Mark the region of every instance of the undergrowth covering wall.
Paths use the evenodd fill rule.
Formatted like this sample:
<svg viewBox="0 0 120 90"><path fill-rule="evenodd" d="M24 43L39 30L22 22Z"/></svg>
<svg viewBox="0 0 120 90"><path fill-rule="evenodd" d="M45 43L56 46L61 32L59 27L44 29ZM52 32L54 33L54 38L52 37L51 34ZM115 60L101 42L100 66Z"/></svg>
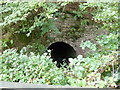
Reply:
<svg viewBox="0 0 120 90"><path fill-rule="evenodd" d="M118 42L119 34L118 36L119 26L119 16L118 18L119 12L119 3L88 3L58 2L54 3L48 2L8 2L0 1L0 12L3 22L0 23L0 25L2 28L2 40L0 40L2 44L2 53L0 56L1 61L0 62L0 70L1 68L0 76L0 80L3 81L24 82L29 83L37 83L55 85L66 85L84 87L99 87L104 88L108 87L117 88L120 83L120 71L118 51L119 41ZM74 43L77 39L77 42L82 50L87 50L84 56L79 53L80 55L77 56L77 58L69 58L70 64L67 68L57 68L55 62L53 63L50 57L50 50L49 53L42 53L46 50L46 46L54 39L62 36L68 40L70 39ZM90 30L86 28L93 26L98 29L92 29ZM107 33L98 34L98 31L107 31ZM65 24L67 19L71 20L69 19L72 18L73 22L68 22ZM86 31L90 38L82 38L86 35ZM96 36L91 38L91 32L94 31L92 34ZM58 23L59 20L65 23ZM55 34L58 37L54 37Z"/></svg>

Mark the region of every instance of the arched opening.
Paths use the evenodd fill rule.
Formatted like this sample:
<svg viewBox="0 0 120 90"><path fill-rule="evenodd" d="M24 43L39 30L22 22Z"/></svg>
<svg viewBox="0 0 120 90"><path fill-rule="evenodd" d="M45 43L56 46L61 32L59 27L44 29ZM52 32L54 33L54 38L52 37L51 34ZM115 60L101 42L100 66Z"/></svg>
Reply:
<svg viewBox="0 0 120 90"><path fill-rule="evenodd" d="M75 51L73 47L68 44L64 42L54 42L56 43L52 43L48 48L48 50L51 50L51 59L52 57L53 61L57 61L57 67L62 67L60 66L64 64L62 63L66 63L67 66L69 63L68 57L69 58L73 58L77 57L76 51Z"/></svg>

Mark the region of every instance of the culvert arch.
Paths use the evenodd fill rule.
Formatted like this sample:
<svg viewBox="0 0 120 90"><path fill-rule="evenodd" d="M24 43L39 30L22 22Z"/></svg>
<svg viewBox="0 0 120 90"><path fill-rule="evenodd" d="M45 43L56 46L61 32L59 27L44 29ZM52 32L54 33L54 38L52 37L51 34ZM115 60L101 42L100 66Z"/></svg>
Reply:
<svg viewBox="0 0 120 90"><path fill-rule="evenodd" d="M51 50L51 57L53 60L54 63L56 60L57 64L57 67L62 67L60 66L64 64L62 63L66 63L67 66L69 63L70 63L68 59L69 58L76 58L77 56L77 54L74 48L75 47L73 47L69 44L65 42L61 41L57 41L59 42L55 42L49 45L50 46L46 49Z"/></svg>

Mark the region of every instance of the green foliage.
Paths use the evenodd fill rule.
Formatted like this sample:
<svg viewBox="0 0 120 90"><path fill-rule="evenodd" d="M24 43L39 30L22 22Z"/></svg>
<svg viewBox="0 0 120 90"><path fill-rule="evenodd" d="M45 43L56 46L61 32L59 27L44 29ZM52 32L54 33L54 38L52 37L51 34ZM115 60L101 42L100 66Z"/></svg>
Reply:
<svg viewBox="0 0 120 90"><path fill-rule="evenodd" d="M4 22L0 24L4 27L2 28L12 28L8 30L13 31L14 31L14 33L24 32L31 33L33 29L34 30L37 27L42 27L42 29L45 33L45 29L46 31L47 33L49 28L49 30L55 29L56 31L56 28L54 26L44 28L46 27L44 26L48 26L47 24L51 23L52 26L53 25L55 24L52 24L53 20L51 21L54 12L58 11L59 8L57 4L53 3L36 2L35 2L29 1L31 2L7 2L2 6L1 7L0 13L3 14L3 20ZM14 27L16 24L17 28ZM47 31L46 29L47 28Z"/></svg>
<svg viewBox="0 0 120 90"><path fill-rule="evenodd" d="M89 59L88 61L91 61L88 63L91 63L90 68L88 65L89 69L89 70L93 71L93 73L90 73L91 77L90 79L94 80L94 82L90 82L88 85L99 87L106 87L111 86L111 87L115 86L116 83L119 82L119 69L118 52L119 41L118 40L119 36L118 32L119 30L119 26L118 10L118 3L108 3L110 4L102 3L86 3L88 4L83 4L87 6L85 7L89 7L98 8L91 12L91 15L93 15L92 21L93 19L96 23L101 24L101 27L98 28L101 30L106 29L104 30L109 30L109 34L106 35L106 34L98 36L95 40L93 40L82 42L83 43L79 46L82 47L84 50L86 47L88 48L92 50L93 51L90 51L86 59L83 60L84 63L84 60ZM100 82L102 84L97 84ZM97 73L94 73L96 72L97 70ZM91 42L93 41L94 43ZM101 66L102 64L102 68ZM87 75L89 75L88 73ZM95 77L97 78L94 78Z"/></svg>
<svg viewBox="0 0 120 90"><path fill-rule="evenodd" d="M2 56L0 56L1 60L0 65L1 70L0 75L1 78L0 79L3 81L8 81L19 82L36 83L50 84L54 84L58 85L57 84L61 85L65 83L64 73L63 73L62 69L58 69L52 61L53 60L49 58L51 57L46 53L44 53L41 57L40 55L36 55L33 53L32 53L28 56L23 53L23 52L22 50L20 54L16 53L16 50L10 49L4 51Z"/></svg>
<svg viewBox="0 0 120 90"><path fill-rule="evenodd" d="M118 75L113 71L109 65L113 65L111 64L116 62L116 59L112 59L113 54L112 56L112 54L107 56L101 55L103 56L98 56L83 58L82 55L79 55L77 58L73 59L69 59L71 63L69 64L72 66L74 66L74 68L70 68L72 69L70 70L74 72L71 72L73 76L69 78L71 78L71 80L74 80L75 78L75 82L70 81L71 85L75 86L79 85L81 87L96 87L103 88L111 86L112 87L116 87L116 83L114 82L118 81ZM106 75L102 74L104 73L102 72L107 73ZM113 67L115 67L114 64ZM110 71L112 70L112 72ZM108 74L109 72L109 76ZM116 74L116 76L114 75ZM117 72L118 74L118 71Z"/></svg>
<svg viewBox="0 0 120 90"><path fill-rule="evenodd" d="M94 51L97 49L96 46L97 45L90 42L91 41L87 41L83 43L82 41L82 44L80 46L83 48L81 49L85 49L85 47L86 47Z"/></svg>
<svg viewBox="0 0 120 90"><path fill-rule="evenodd" d="M45 49L45 46L39 43L39 39L38 41L35 39L37 43L32 44L25 47L21 50L20 49L20 53L17 53L17 50L11 49L6 49L0 57L1 61L0 62L1 73L0 71L0 80L3 81L24 82L29 83L37 83L55 85L67 85L83 87L100 87L98 88L116 87L118 81L119 82L120 80L119 75L120 73L118 57L118 44L119 46L118 38L119 36L117 32L119 30L118 13L118 3L84 3L79 5L79 9L78 11L74 11L71 13L75 13L74 18L79 19L81 20L80 25L82 26L77 29L79 33L80 32L82 28L92 21L97 24L100 25L99 30L109 30L109 32L106 36L105 34L100 36L96 37L96 39L83 42L80 46L84 49L87 47L87 48L92 49L91 50L87 56L88 57L83 57L82 55L78 55L78 57L73 59L74 58L69 58L70 64L67 68L57 68L55 64L50 57L50 53L45 53L42 55L36 55L36 52L32 53L32 52L27 49L34 49L33 48L30 47L35 47L34 50L35 49L39 51ZM60 6L64 6L68 3L58 3L32 2L8 2L1 6L0 7L0 13L3 14L3 21L0 25L3 26L3 33L9 32L10 34L23 33L27 35L27 37L33 37L32 34L36 38L44 37L46 33L53 31L57 31L58 30L55 26L54 19L57 15L63 15L57 12L60 8ZM3 39L3 43L2 43L4 47L7 47L6 41L7 43L10 40L11 44L15 42L13 40L12 42L9 38L7 39ZM75 33L77 28L73 27L72 27L70 32L67 34ZM84 17L87 16L90 15L90 17Z"/></svg>
<svg viewBox="0 0 120 90"><path fill-rule="evenodd" d="M108 3L110 4L104 3L88 3L84 5L88 5L86 6L91 7L95 8L95 7L98 9L93 9L95 10L91 13L93 16L93 20L97 23L101 23L103 25L102 28L107 30L114 31L119 31L119 21L118 12L119 14L118 9L118 3L116 2L112 3Z"/></svg>
<svg viewBox="0 0 120 90"><path fill-rule="evenodd" d="M60 3L55 4L57 3L34 2L32 1L28 2L24 2L14 1L12 2L2 2L2 4L0 6L0 14L2 14L3 23L2 21L0 24L1 27L2 25L3 38L8 38L8 40L7 41L3 39L2 40L6 45L3 45L3 48L8 46L7 44L12 40L14 41L14 37L11 36L15 35L16 36L22 33L23 35L24 33L27 37L36 38L48 38L43 36L49 32L59 32L59 31L55 25L54 20L54 16L53 14L58 11L58 10L60 7L58 6L62 4ZM11 38L9 38L4 34L9 33ZM35 34L34 36L32 35Z"/></svg>
<svg viewBox="0 0 120 90"><path fill-rule="evenodd" d="M104 55L97 57L95 57L95 56L91 58L92 57L83 58L80 54L77 58L73 59L71 58L69 59L70 63L69 70L66 68L57 68L55 64L56 63L53 63L51 58L50 57L49 53L44 53L41 57L40 55L36 55L33 53L32 52L28 55L24 53L24 50L21 50L19 55L14 49L8 49L7 51L6 49L0 57L1 60L0 65L1 70L0 75L2 81L22 82L31 83L49 84L52 85L66 85L84 87L101 87L99 88L108 87L115 87L116 85L115 81L116 83L118 77L116 73L111 69L114 69L118 68L114 66L113 63L115 63L116 60L117 59L112 57L116 55L116 53L105 56ZM113 68L111 66L112 65ZM108 74L109 72L109 76ZM111 71L112 70L112 73Z"/></svg>
<svg viewBox="0 0 120 90"><path fill-rule="evenodd" d="M118 34L110 33L108 34L110 35L102 35L97 37L96 39L96 43L92 43L89 41L84 42L79 46L82 47L84 50L86 47L92 50L94 50L94 52L90 51L87 57L88 58L86 58L80 61L84 62L83 64L87 62L91 65L88 65L89 71L91 71L94 73L90 73L91 77L90 77L89 81L90 81L90 83L89 84L94 87L94 86L103 88L104 87L109 87L107 86L116 87L117 83L120 79L118 78L119 76L119 66L118 53L117 49L118 51L118 44L119 46L118 38ZM90 80L90 79L94 80L94 82L91 82ZM87 59L88 59L88 61L84 61ZM85 75L89 75L89 73L87 74ZM90 84L93 83L92 85ZM100 83L102 84L97 84ZM87 67L87 64L86 65Z"/></svg>
<svg viewBox="0 0 120 90"><path fill-rule="evenodd" d="M92 16L92 21L93 19L96 23L101 24L101 27L99 27L99 30L104 30L102 29L109 30L110 33L108 35L104 35L106 34L97 37L95 41L94 40L88 41L82 43L81 46L84 50L85 47L87 47L95 51L96 51L96 53L104 54L108 54L112 52L112 51L116 51L118 48L119 43L118 40L119 34L118 36L119 27L118 23L119 25L118 9L118 3L108 3L110 4L102 3L87 3L83 4L83 5L85 9L82 10L84 10L88 8L93 8L95 9L91 12L90 13L93 17ZM97 42L95 43L91 43L91 41Z"/></svg>
<svg viewBox="0 0 120 90"><path fill-rule="evenodd" d="M112 51L116 51L118 48L119 43L118 40L118 36L120 35L116 34L110 33L107 35L101 35L96 38L96 43L91 43L91 41L89 41L81 42L83 43L79 46L83 48L81 49L85 49L86 47L96 52L97 53L104 54L108 54L112 52Z"/></svg>
<svg viewBox="0 0 120 90"><path fill-rule="evenodd" d="M27 47L22 47L22 49L16 51L20 52L21 51L25 54L29 54L30 52L34 52L35 54L39 54L39 55L43 54L46 50L45 46L38 41L40 40L38 40L36 41L30 45L25 46Z"/></svg>
<svg viewBox="0 0 120 90"><path fill-rule="evenodd" d="M102 29L104 29L112 31L119 31L119 19L118 15L119 13L118 9L119 5L118 7L118 2L114 2L110 3L111 2L107 3L84 3L79 5L79 10L77 11L73 11L74 15L75 13L75 18L79 19L78 18L82 19L81 21L81 25L86 25L87 23L91 23L90 21L92 20L93 21L98 24L102 24Z"/></svg>

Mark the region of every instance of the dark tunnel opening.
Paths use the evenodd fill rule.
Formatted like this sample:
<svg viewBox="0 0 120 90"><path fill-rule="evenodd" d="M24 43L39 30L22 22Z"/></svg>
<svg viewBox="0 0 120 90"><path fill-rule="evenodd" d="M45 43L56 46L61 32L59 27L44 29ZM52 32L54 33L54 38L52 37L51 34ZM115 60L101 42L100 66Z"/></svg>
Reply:
<svg viewBox="0 0 120 90"><path fill-rule="evenodd" d="M56 42L52 44L48 47L48 50L51 50L51 58L53 59L53 63L55 61L57 61L57 67L61 67L61 64L62 66L64 62L67 66L69 63L70 63L68 59L69 58L73 58L77 57L76 51L75 51L73 47L68 44L64 42Z"/></svg>

